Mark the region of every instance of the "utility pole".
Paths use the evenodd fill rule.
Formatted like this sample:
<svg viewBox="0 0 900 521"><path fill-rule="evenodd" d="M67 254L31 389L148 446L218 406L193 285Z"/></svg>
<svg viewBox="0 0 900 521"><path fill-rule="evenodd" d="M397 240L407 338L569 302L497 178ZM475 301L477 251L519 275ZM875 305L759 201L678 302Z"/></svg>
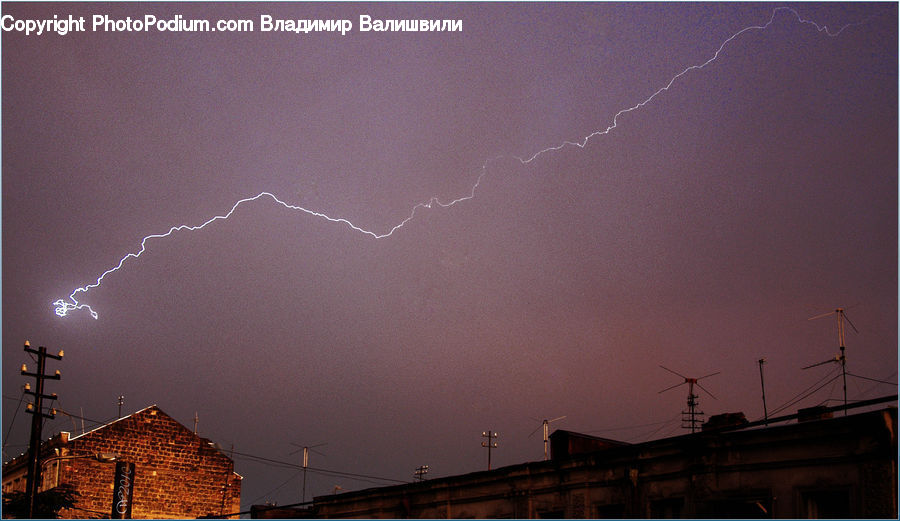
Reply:
<svg viewBox="0 0 900 521"><path fill-rule="evenodd" d="M47 418L54 419L56 410L52 408L48 414L43 412L45 398L56 401L57 397L55 393L48 395L43 394L44 380L59 380L61 376L59 369L52 375L44 374L47 357L57 360L62 359L64 353L61 349L58 355L48 354L46 347L42 346L35 350L31 348L29 341L24 342L24 351L37 355L37 371L29 374L26 363L22 365L21 375L35 378L35 387L34 391L29 390L27 385L25 392L34 396L34 403L27 406L26 412L32 414L32 420L26 486L27 518L35 518L36 497L41 481L40 450L43 419Z"/></svg>
<svg viewBox="0 0 900 521"><path fill-rule="evenodd" d="M498 443L492 440L497 437L499 434L490 430L482 433L482 437L487 438L487 441L483 441L481 444L482 447L486 447L488 450L488 470L491 470L491 450L498 447Z"/></svg>
<svg viewBox="0 0 900 521"><path fill-rule="evenodd" d="M768 419L766 403L765 390L763 372L763 366L766 361L765 357L758 360L760 374L762 393L762 398L764 410L764 417L765 425L768 425Z"/></svg>
<svg viewBox="0 0 900 521"><path fill-rule="evenodd" d="M122 407L124 404L124 395L120 395L118 398L118 418L122 418Z"/></svg>

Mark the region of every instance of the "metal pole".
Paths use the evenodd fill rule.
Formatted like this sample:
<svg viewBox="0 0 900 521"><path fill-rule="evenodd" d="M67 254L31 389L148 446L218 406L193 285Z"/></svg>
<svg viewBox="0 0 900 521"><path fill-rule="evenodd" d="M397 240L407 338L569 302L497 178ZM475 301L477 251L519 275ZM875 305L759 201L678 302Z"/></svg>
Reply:
<svg viewBox="0 0 900 521"><path fill-rule="evenodd" d="M845 349L843 345L841 347L841 359L842 373L843 385L844 407L845 405L844 413L845 417L848 413L846 407L848 402L847 399L846 371L846 364Z"/></svg>
<svg viewBox="0 0 900 521"><path fill-rule="evenodd" d="M689 391L688 402L690 417L691 432L694 433L696 424L695 415L696 395L694 395L693 390L694 382L697 380L689 377L688 381L689 385Z"/></svg>
<svg viewBox="0 0 900 521"><path fill-rule="evenodd" d="M308 457L308 452L309 448L305 446L303 448L303 477L302 502L305 502L306 480L307 475Z"/></svg>
<svg viewBox="0 0 900 521"><path fill-rule="evenodd" d="M549 459L548 452L549 427L549 423L547 419L543 419L543 430L544 452L544 459L545 461Z"/></svg>
<svg viewBox="0 0 900 521"><path fill-rule="evenodd" d="M843 321L844 315L842 308L837 308L836 312L838 316L838 324L840 345L843 386L844 404L845 407L844 412L845 417L848 413L846 408L847 404L846 368L846 363L844 339Z"/></svg>
<svg viewBox="0 0 900 521"><path fill-rule="evenodd" d="M762 393L762 397L764 410L764 417L765 425L768 425L768 420L766 402L764 382L763 371L763 366L766 361L765 357L758 360L760 373Z"/></svg>

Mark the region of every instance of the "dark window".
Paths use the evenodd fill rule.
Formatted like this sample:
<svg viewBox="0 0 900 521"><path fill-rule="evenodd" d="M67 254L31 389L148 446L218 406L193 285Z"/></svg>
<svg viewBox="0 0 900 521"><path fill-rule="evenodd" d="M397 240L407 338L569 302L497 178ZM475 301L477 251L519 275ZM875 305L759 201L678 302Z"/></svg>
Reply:
<svg viewBox="0 0 900 521"><path fill-rule="evenodd" d="M697 517L706 518L755 519L773 518L773 503L771 497L745 497L726 498L713 500L704 502L698 506L697 513Z"/></svg>
<svg viewBox="0 0 900 521"><path fill-rule="evenodd" d="M654 500L650 502L650 517L656 519L668 519L681 518L684 502L683 498L670 498L666 499Z"/></svg>
<svg viewBox="0 0 900 521"><path fill-rule="evenodd" d="M594 509L594 517L598 519L620 519L625 517L625 504L606 504L604 505L596 505Z"/></svg>
<svg viewBox="0 0 900 521"><path fill-rule="evenodd" d="M801 502L802 516L810 519L843 518L848 518L852 517L850 510L850 494L848 489L842 488L843 489L820 490L806 491L801 493Z"/></svg>

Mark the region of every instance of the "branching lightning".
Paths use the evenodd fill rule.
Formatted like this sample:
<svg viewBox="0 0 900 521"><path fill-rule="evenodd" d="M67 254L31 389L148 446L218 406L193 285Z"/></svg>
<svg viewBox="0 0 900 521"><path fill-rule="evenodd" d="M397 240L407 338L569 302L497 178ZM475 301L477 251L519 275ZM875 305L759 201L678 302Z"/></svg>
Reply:
<svg viewBox="0 0 900 521"><path fill-rule="evenodd" d="M141 240L140 249L136 252L129 253L120 259L118 264L102 273L95 282L75 289L66 299L59 299L54 302L56 316L64 317L74 310L87 310L94 319L98 319L98 313L87 304L82 303L76 298L92 289L100 286L106 276L121 269L127 260L139 258L146 250L148 241L152 239L162 239L181 231L197 231L219 220L226 220L243 204L267 198L289 210L297 211L335 223L342 224L357 232L367 235L375 239L388 238L415 218L417 211L436 207L449 208L459 203L473 199L479 186L486 174L488 165L505 156L499 156L488 160L482 165L480 173L468 193L445 203L435 196L413 206L407 217L384 233L379 233L363 228L344 218L335 217L285 202L270 192L262 192L254 196L238 200L228 212L213 217L198 225L183 225L172 226L166 233L148 235ZM790 13L798 23L812 26L819 32L831 37L836 37L848 27L865 23L864 21L847 24L834 31L813 21L804 19L791 7L778 7L773 10L770 18L765 24L745 27L732 35L723 42L709 59L700 64L690 66L673 76L666 85L653 92L649 97L630 107L620 110L613 116L611 124L604 129L593 131L579 141L564 141L558 145L541 149L529 157L510 156L525 166L545 154L572 146L584 148L592 138L607 134L617 127L620 116L638 110L651 102L658 96L669 89L682 77L691 72L702 69L716 61L725 47L735 39L748 32L766 30L772 25L780 12Z"/></svg>

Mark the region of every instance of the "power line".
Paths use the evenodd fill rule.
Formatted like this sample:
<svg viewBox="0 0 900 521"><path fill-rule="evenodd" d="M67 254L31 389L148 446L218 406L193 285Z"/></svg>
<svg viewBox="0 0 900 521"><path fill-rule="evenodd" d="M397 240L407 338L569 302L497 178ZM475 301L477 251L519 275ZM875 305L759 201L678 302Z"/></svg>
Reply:
<svg viewBox="0 0 900 521"><path fill-rule="evenodd" d="M299 471L290 476L289 478L279 485L273 489L263 494L257 498L250 502L254 504L258 501L274 493L280 489L299 476L301 472Z"/></svg>
<svg viewBox="0 0 900 521"><path fill-rule="evenodd" d="M669 420L662 422L657 422L650 424L644 426L661 425L649 433L635 436L629 439L628 441L638 440L636 439L642 438L646 441L668 426L679 421L682 415L679 413Z"/></svg>
<svg viewBox="0 0 900 521"><path fill-rule="evenodd" d="M800 397L808 391L830 377L840 368L838 367L833 367L831 371L827 373L820 379L796 395L780 406L768 412L770 415L775 414L800 401L807 396ZM828 380L826 384L831 382Z"/></svg>
<svg viewBox="0 0 900 521"><path fill-rule="evenodd" d="M357 479L364 481L369 480L376 480L386 482L390 482L402 484L407 484L409 481L398 480L390 478L331 470L311 467L307 467L308 471L318 472L324 474ZM248 458L264 463L291 469L303 469L302 465L282 461L255 455L234 451L233 454L237 456Z"/></svg>
<svg viewBox="0 0 900 521"><path fill-rule="evenodd" d="M57 409L57 411L71 418L83 420L93 423L97 425L106 425L110 423L115 420L115 417L104 421L88 418L84 416L77 414L71 413L65 410Z"/></svg>
<svg viewBox="0 0 900 521"><path fill-rule="evenodd" d="M896 386L899 384L896 382L890 382L873 378L865 377L863 376L850 373L847 373L847 376L851 376L853 377L871 381L889 385Z"/></svg>
<svg viewBox="0 0 900 521"><path fill-rule="evenodd" d="M13 426L15 424L15 420L20 407L24 399L25 394L25 390L23 386L23 391L21 396L18 401L18 404L11 420L10 424L3 442L2 447L4 449L6 448L9 441L9 437Z"/></svg>
<svg viewBox="0 0 900 521"><path fill-rule="evenodd" d="M634 425L611 428L586 431L585 434L616 431L629 430L637 428L644 427L659 425L671 422L675 420L664 420L666 421L655 422L643 424Z"/></svg>
<svg viewBox="0 0 900 521"><path fill-rule="evenodd" d="M823 388L830 383L836 380L842 376L842 374L836 374L830 379L803 396L801 396L773 412L773 414L781 411L805 399L814 394Z"/></svg>

